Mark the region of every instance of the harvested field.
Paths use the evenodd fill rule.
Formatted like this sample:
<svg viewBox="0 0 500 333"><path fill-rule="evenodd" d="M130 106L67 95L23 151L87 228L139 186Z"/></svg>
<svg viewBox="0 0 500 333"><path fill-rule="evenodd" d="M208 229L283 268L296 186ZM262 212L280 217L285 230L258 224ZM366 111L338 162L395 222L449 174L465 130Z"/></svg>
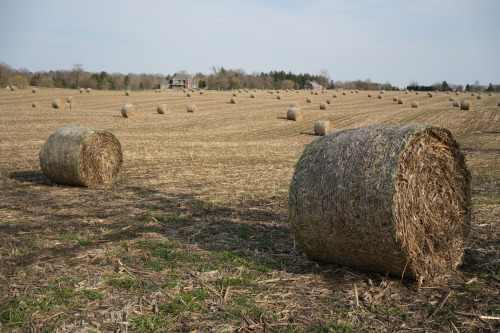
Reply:
<svg viewBox="0 0 500 333"><path fill-rule="evenodd" d="M454 108L444 92L430 97L409 92L404 105L391 101L399 92L386 91L382 100L370 99L364 93L341 95L324 111L317 106L325 99L305 91L281 95L281 99L261 91L258 99L240 93L238 107L228 103L233 93L206 90L204 95L193 94L188 101L198 106L198 112L186 113L186 92L139 91L127 96L122 92L95 91L76 95L75 90L41 89L36 96L42 108L32 108L33 92L22 89L14 93L0 90L0 331L54 331L151 332L155 331L328 332L494 332L500 330L500 117L497 94L476 99L470 112ZM288 191L294 168L306 145L315 139L313 128L317 120L330 120L339 130L379 124L416 122L448 128L459 143L472 176L472 224L463 262L456 272L439 280L422 283L338 265L313 262L295 247L288 217ZM116 183L96 188L55 185L43 176L37 154L52 131L65 126L91 126L111 131L121 143L124 162ZM303 121L288 121L284 115L292 102L310 97L313 103L302 103ZM72 95L80 109L61 112L51 107L53 99ZM132 121L123 117L117 110L129 102L142 112ZM156 106L167 103L172 107L168 114L158 115ZM412 109L410 101L418 101L420 107Z"/></svg>

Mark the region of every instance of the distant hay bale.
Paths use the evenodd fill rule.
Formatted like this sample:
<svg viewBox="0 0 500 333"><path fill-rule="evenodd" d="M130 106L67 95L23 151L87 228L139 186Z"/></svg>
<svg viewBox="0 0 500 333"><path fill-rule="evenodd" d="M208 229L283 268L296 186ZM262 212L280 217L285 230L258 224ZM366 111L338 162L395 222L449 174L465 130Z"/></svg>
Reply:
<svg viewBox="0 0 500 333"><path fill-rule="evenodd" d="M405 94L409 94L409 91L407 90L405 90Z"/></svg>
<svg viewBox="0 0 500 333"><path fill-rule="evenodd" d="M314 131L315 135L319 136L323 136L329 134L333 129L333 125L331 121L325 120L319 120L321 121L317 121L314 126Z"/></svg>
<svg viewBox="0 0 500 333"><path fill-rule="evenodd" d="M399 98L398 100L398 104L404 104L404 102L402 98Z"/></svg>
<svg viewBox="0 0 500 333"><path fill-rule="evenodd" d="M355 92L352 90L349 92L352 94Z"/></svg>
<svg viewBox="0 0 500 333"><path fill-rule="evenodd" d="M371 98L372 96L372 94L370 93L368 93L368 97Z"/></svg>
<svg viewBox="0 0 500 333"><path fill-rule="evenodd" d="M10 90L13 91L17 91L18 90L17 86L14 85L10 87Z"/></svg>
<svg viewBox="0 0 500 333"><path fill-rule="evenodd" d="M277 96L277 99L281 99L281 95L279 93Z"/></svg>
<svg viewBox="0 0 500 333"><path fill-rule="evenodd" d="M237 93L235 92L234 91L232 95L235 97L237 97Z"/></svg>
<svg viewBox="0 0 500 333"><path fill-rule="evenodd" d="M472 106L471 101L469 100L463 100L462 102L461 100L460 109L463 110L471 110Z"/></svg>
<svg viewBox="0 0 500 333"><path fill-rule="evenodd" d="M39 156L41 169L47 178L56 183L62 184L82 186L92 186L112 183L117 176L121 168L123 161L123 156L120 143L116 137L111 133L105 130L90 127L70 126L60 128L53 132L47 140L40 151Z"/></svg>
<svg viewBox="0 0 500 333"><path fill-rule="evenodd" d="M191 97L191 95L192 97L191 92L187 92L186 96L189 97Z"/></svg>
<svg viewBox="0 0 500 333"><path fill-rule="evenodd" d="M84 88L80 88L80 93L86 92L85 91L85 89Z"/></svg>
<svg viewBox="0 0 500 333"><path fill-rule="evenodd" d="M381 90L380 93L380 94L384 94L385 92L385 90Z"/></svg>
<svg viewBox="0 0 500 333"><path fill-rule="evenodd" d="M314 95L314 91L311 91L311 95Z"/></svg>
<svg viewBox="0 0 500 333"><path fill-rule="evenodd" d="M320 105L320 109L325 110L328 108L328 104L325 102L321 102Z"/></svg>
<svg viewBox="0 0 500 333"><path fill-rule="evenodd" d="M343 92L342 95L346 95L346 92Z"/></svg>
<svg viewBox="0 0 500 333"><path fill-rule="evenodd" d="M379 94L378 97L378 99L383 99L383 95L381 94Z"/></svg>
<svg viewBox="0 0 500 333"><path fill-rule="evenodd" d="M250 96L252 98L256 98L256 95L253 91Z"/></svg>
<svg viewBox="0 0 500 333"><path fill-rule="evenodd" d="M242 91L241 88L240 90L239 88L238 93L240 93L241 95Z"/></svg>
<svg viewBox="0 0 500 333"><path fill-rule="evenodd" d="M186 93L188 91L185 89L183 89L183 92Z"/></svg>
<svg viewBox="0 0 500 333"><path fill-rule="evenodd" d="M326 99L326 103L329 104L333 103L332 102L332 100L330 99Z"/></svg>
<svg viewBox="0 0 500 333"><path fill-rule="evenodd" d="M456 92L456 95L459 95L459 92Z"/></svg>
<svg viewBox="0 0 500 333"><path fill-rule="evenodd" d="M65 101L61 99L54 99L52 102L52 107L58 109L63 109L67 107L67 105Z"/></svg>
<svg viewBox="0 0 500 333"><path fill-rule="evenodd" d="M254 92L257 92L257 89L254 89Z"/></svg>
<svg viewBox="0 0 500 333"><path fill-rule="evenodd" d="M230 101L231 104L238 104L239 102L237 97L232 97Z"/></svg>
<svg viewBox="0 0 500 333"><path fill-rule="evenodd" d="M449 101L453 101L454 100L453 97L450 96L449 99Z"/></svg>
<svg viewBox="0 0 500 333"><path fill-rule="evenodd" d="M307 103L312 103L312 99L309 97L307 97L306 100Z"/></svg>
<svg viewBox="0 0 500 333"><path fill-rule="evenodd" d="M274 91L270 91L270 94L274 94Z"/></svg>
<svg viewBox="0 0 500 333"><path fill-rule="evenodd" d="M279 94L280 94L280 90L277 90L276 93Z"/></svg>
<svg viewBox="0 0 500 333"><path fill-rule="evenodd" d="M429 91L428 95L431 99L433 96L434 95L430 92Z"/></svg>
<svg viewBox="0 0 500 333"><path fill-rule="evenodd" d="M187 112L197 112L198 110L197 106L193 104L194 105L188 105L187 108Z"/></svg>
<svg viewBox="0 0 500 333"><path fill-rule="evenodd" d="M199 94L200 92L200 95L202 95L206 92L204 90L200 90Z"/></svg>
<svg viewBox="0 0 500 333"><path fill-rule="evenodd" d="M38 88L34 87L32 89L32 93L38 93Z"/></svg>
<svg viewBox="0 0 500 333"><path fill-rule="evenodd" d="M498 106L500 106L500 101L498 101Z"/></svg>
<svg viewBox="0 0 500 333"><path fill-rule="evenodd" d="M477 99L482 99L482 97L479 93L477 96Z"/></svg>
<svg viewBox="0 0 500 333"><path fill-rule="evenodd" d="M288 92L290 90L286 89L285 92Z"/></svg>
<svg viewBox="0 0 500 333"><path fill-rule="evenodd" d="M160 114L169 114L171 110L171 106L167 104L159 104L157 107L157 113Z"/></svg>
<svg viewBox="0 0 500 333"><path fill-rule="evenodd" d="M355 93L359 93L359 90L355 90Z"/></svg>
<svg viewBox="0 0 500 333"><path fill-rule="evenodd" d="M450 93L450 91L448 91L445 93L449 95Z"/></svg>
<svg viewBox="0 0 500 333"><path fill-rule="evenodd" d="M338 94L334 93L333 96L333 98L338 98Z"/></svg>
<svg viewBox="0 0 500 333"><path fill-rule="evenodd" d="M418 108L419 106L419 105L418 101L412 101L411 106L413 108Z"/></svg>
<svg viewBox="0 0 500 333"><path fill-rule="evenodd" d="M138 112L134 105L129 103L127 104L125 104L121 109L121 113L123 117L129 118L133 118L137 117L138 113Z"/></svg>
<svg viewBox="0 0 500 333"><path fill-rule="evenodd" d="M127 90L126 92L126 96L131 96L131 94L132 94L130 90Z"/></svg>
<svg viewBox="0 0 500 333"><path fill-rule="evenodd" d="M398 96L394 96L393 99L393 101L397 102L398 98Z"/></svg>
<svg viewBox="0 0 500 333"><path fill-rule="evenodd" d="M34 108L39 107L40 103L38 101L34 101L32 104L33 109Z"/></svg>
<svg viewBox="0 0 500 333"><path fill-rule="evenodd" d="M492 96L492 95L491 91L489 94L488 92L488 96Z"/></svg>
<svg viewBox="0 0 500 333"><path fill-rule="evenodd" d="M287 112L287 118L288 120L301 121L303 118L303 110L296 107L290 107Z"/></svg>
<svg viewBox="0 0 500 333"><path fill-rule="evenodd" d="M299 93L299 90L297 90L296 93Z"/></svg>
<svg viewBox="0 0 500 333"><path fill-rule="evenodd" d="M471 93L472 98L474 96L476 95L473 93Z"/></svg>
<svg viewBox="0 0 500 333"><path fill-rule="evenodd" d="M460 107L460 103L457 99L457 101L453 101L453 107Z"/></svg>
<svg viewBox="0 0 500 333"><path fill-rule="evenodd" d="M309 259L349 266L399 277L403 276L418 279L432 279L447 275L457 267L461 261L469 232L472 206L470 184L471 176L466 166L464 157L454 137L447 129L423 124L390 124L365 127L334 132L313 141L306 148L296 165L289 192L289 214L292 230L297 244Z"/></svg>
<svg viewBox="0 0 500 333"><path fill-rule="evenodd" d="M66 100L67 103L72 103L74 100L75 99L71 96L69 96Z"/></svg>
<svg viewBox="0 0 500 333"><path fill-rule="evenodd" d="M92 88L88 88L86 89L87 93L91 93L92 92Z"/></svg>

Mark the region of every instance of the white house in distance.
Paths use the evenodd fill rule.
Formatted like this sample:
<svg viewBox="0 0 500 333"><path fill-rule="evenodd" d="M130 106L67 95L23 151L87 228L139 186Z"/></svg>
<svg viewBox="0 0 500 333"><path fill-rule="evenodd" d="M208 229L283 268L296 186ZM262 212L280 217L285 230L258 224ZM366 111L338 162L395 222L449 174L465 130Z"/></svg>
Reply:
<svg viewBox="0 0 500 333"><path fill-rule="evenodd" d="M191 76L187 75L175 75L174 77L169 80L166 80L159 83L159 89L197 89L198 87L197 83L193 81Z"/></svg>
<svg viewBox="0 0 500 333"><path fill-rule="evenodd" d="M304 85L304 89L315 90L323 90L323 86L314 81L310 81L312 82L308 82Z"/></svg>

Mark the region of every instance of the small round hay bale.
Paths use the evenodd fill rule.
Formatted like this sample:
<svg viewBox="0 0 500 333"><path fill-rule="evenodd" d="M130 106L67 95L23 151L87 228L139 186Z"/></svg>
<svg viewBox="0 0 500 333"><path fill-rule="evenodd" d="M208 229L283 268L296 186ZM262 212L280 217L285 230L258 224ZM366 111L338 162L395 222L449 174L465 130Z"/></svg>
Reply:
<svg viewBox="0 0 500 333"><path fill-rule="evenodd" d="M372 96L372 94L370 93L368 93L368 97L371 98Z"/></svg>
<svg viewBox="0 0 500 333"><path fill-rule="evenodd" d="M290 104L290 107L295 107L299 109L301 109L301 104L298 102L294 102Z"/></svg>
<svg viewBox="0 0 500 333"><path fill-rule="evenodd" d="M419 106L419 105L418 101L412 101L411 106L413 108L418 108Z"/></svg>
<svg viewBox="0 0 500 333"><path fill-rule="evenodd" d="M111 133L105 130L90 127L72 126L60 128L50 135L40 151L39 156L41 168L47 178L56 183L71 185L86 186L92 186L112 183L117 176L121 168L123 161L123 156L120 143L116 137Z"/></svg>
<svg viewBox="0 0 500 333"><path fill-rule="evenodd" d="M379 94L378 97L378 99L383 99L383 95L381 94Z"/></svg>
<svg viewBox="0 0 500 333"><path fill-rule="evenodd" d="M204 90L200 90L200 95L203 95L204 94Z"/></svg>
<svg viewBox="0 0 500 333"><path fill-rule="evenodd" d="M274 91L270 91L270 94L274 94Z"/></svg>
<svg viewBox="0 0 500 333"><path fill-rule="evenodd" d="M384 94L385 92L385 90L381 90L380 93L380 94Z"/></svg>
<svg viewBox="0 0 500 333"><path fill-rule="evenodd" d="M279 94L280 94L280 90L277 90L276 93Z"/></svg>
<svg viewBox="0 0 500 333"><path fill-rule="evenodd" d="M38 88L34 87L32 89L32 93L38 93Z"/></svg>
<svg viewBox="0 0 500 333"><path fill-rule="evenodd" d="M491 91L489 94L488 92L488 96L492 96L492 95Z"/></svg>
<svg viewBox="0 0 500 333"><path fill-rule="evenodd" d="M86 89L87 93L91 93L92 92L92 88L88 88Z"/></svg>
<svg viewBox="0 0 500 333"><path fill-rule="evenodd" d="M81 93L85 92L85 89L84 88L80 88L79 92L80 90L80 94Z"/></svg>
<svg viewBox="0 0 500 333"><path fill-rule="evenodd" d="M187 92L186 96L189 97L191 97L191 95L192 97L191 92Z"/></svg>
<svg viewBox="0 0 500 333"><path fill-rule="evenodd" d="M290 107L287 112L287 118L288 120L301 121L303 118L303 110L295 107Z"/></svg>
<svg viewBox="0 0 500 333"><path fill-rule="evenodd" d="M187 108L187 112L197 112L198 110L197 106L193 104L192 105L188 105Z"/></svg>
<svg viewBox="0 0 500 333"><path fill-rule="evenodd" d="M315 135L319 136L323 136L329 134L332 129L333 131L333 125L331 121L325 120L319 120L321 121L317 121L314 126L314 131Z"/></svg>
<svg viewBox="0 0 500 333"><path fill-rule="evenodd" d="M131 94L132 94L130 90L127 90L125 95L127 96L131 96Z"/></svg>
<svg viewBox="0 0 500 333"><path fill-rule="evenodd" d="M69 103L69 109L76 110L74 109L79 109L79 105L75 102L71 102L73 103Z"/></svg>
<svg viewBox="0 0 500 333"><path fill-rule="evenodd" d="M472 106L471 101L469 100L463 100L462 102L461 100L460 109L463 110L471 110Z"/></svg>
<svg viewBox="0 0 500 333"><path fill-rule="evenodd" d="M418 95L419 95L419 94L418 90L415 94Z"/></svg>
<svg viewBox="0 0 500 333"><path fill-rule="evenodd" d="M333 98L338 98L338 94L334 93L333 96Z"/></svg>
<svg viewBox="0 0 500 333"><path fill-rule="evenodd" d="M10 90L13 91L17 91L18 90L17 86L14 85L10 87Z"/></svg>
<svg viewBox="0 0 500 333"><path fill-rule="evenodd" d="M409 94L409 91L407 90L405 90L405 94Z"/></svg>
<svg viewBox="0 0 500 333"><path fill-rule="evenodd" d="M482 99L482 97L479 93L477 96L477 99Z"/></svg>
<svg viewBox="0 0 500 333"><path fill-rule="evenodd" d="M254 92L257 92L257 89L254 89Z"/></svg>
<svg viewBox="0 0 500 333"><path fill-rule="evenodd" d="M312 103L312 99L309 97L307 97L306 100L307 103Z"/></svg>
<svg viewBox="0 0 500 333"><path fill-rule="evenodd" d="M286 89L285 92L288 92L290 90Z"/></svg>
<svg viewBox="0 0 500 333"><path fill-rule="evenodd" d="M438 93L440 92L437 90L435 90L436 95Z"/></svg>
<svg viewBox="0 0 500 333"><path fill-rule="evenodd" d="M470 184L471 176L466 166L464 156L450 131L444 128L420 124L393 124L389 125L377 125L335 132L315 140L307 146L296 165L289 192L289 212L292 230L299 248L312 260L334 263L395 276L431 279L445 275L456 268L460 262L469 232L472 206Z"/></svg>
<svg viewBox="0 0 500 333"><path fill-rule="evenodd" d="M460 107L460 103L457 99L457 101L453 101L453 107Z"/></svg>
<svg viewBox="0 0 500 333"><path fill-rule="evenodd" d="M450 91L448 91L445 93L449 95L450 93Z"/></svg>
<svg viewBox="0 0 500 333"><path fill-rule="evenodd" d="M314 91L311 91L311 95L314 95Z"/></svg>
<svg viewBox="0 0 500 333"><path fill-rule="evenodd" d="M75 99L71 96L69 96L66 100L67 103L72 103L74 100Z"/></svg>
<svg viewBox="0 0 500 333"><path fill-rule="evenodd" d="M498 106L500 106L500 101L498 101Z"/></svg>
<svg viewBox="0 0 500 333"><path fill-rule="evenodd" d="M134 105L129 103L123 106L121 110L122 116L128 118L133 118L137 117L138 113L138 112Z"/></svg>
<svg viewBox="0 0 500 333"><path fill-rule="evenodd" d="M279 93L277 96L278 101L280 98L281 100L281 95Z"/></svg>
<svg viewBox="0 0 500 333"><path fill-rule="evenodd" d="M449 99L449 101L453 101L454 100L453 97L450 96Z"/></svg>
<svg viewBox="0 0 500 333"><path fill-rule="evenodd" d="M394 96L393 99L394 102L397 102L398 98L398 96Z"/></svg>
<svg viewBox="0 0 500 333"><path fill-rule="evenodd" d="M160 114L169 114L171 110L171 106L167 104L159 104L157 107L157 113Z"/></svg>
<svg viewBox="0 0 500 333"><path fill-rule="evenodd" d="M58 109L63 109L67 107L66 101L65 101L62 99L54 99L52 102L52 107Z"/></svg>
<svg viewBox="0 0 500 333"><path fill-rule="evenodd" d="M235 97L237 97L237 93L235 92L234 91L232 95Z"/></svg>
<svg viewBox="0 0 500 333"><path fill-rule="evenodd" d="M342 95L346 95L346 92L343 92Z"/></svg>
<svg viewBox="0 0 500 333"><path fill-rule="evenodd" d="M188 91L185 89L183 89L183 92L186 93Z"/></svg>
<svg viewBox="0 0 500 333"><path fill-rule="evenodd" d="M328 104L325 102L321 102L320 105L320 109L325 110L328 108Z"/></svg>
<svg viewBox="0 0 500 333"><path fill-rule="evenodd" d="M433 98L433 95L430 91L428 94L428 97Z"/></svg>
<svg viewBox="0 0 500 333"><path fill-rule="evenodd" d="M352 94L355 92L352 90L349 92Z"/></svg>
<svg viewBox="0 0 500 333"><path fill-rule="evenodd" d="M398 104L404 104L404 102L402 98L399 98L398 100Z"/></svg>
<svg viewBox="0 0 500 333"><path fill-rule="evenodd" d="M355 90L355 93L359 93L359 90Z"/></svg>
<svg viewBox="0 0 500 333"><path fill-rule="evenodd" d="M35 108L40 106L40 103L38 101L34 101L32 104L32 107Z"/></svg>
<svg viewBox="0 0 500 333"><path fill-rule="evenodd" d="M236 97L232 97L230 101L231 104L238 104L239 102L238 98Z"/></svg>
<svg viewBox="0 0 500 333"><path fill-rule="evenodd" d="M456 95L459 95L459 92L456 92Z"/></svg>
<svg viewBox="0 0 500 333"><path fill-rule="evenodd" d="M326 99L326 103L328 104L332 104L332 99L328 99L330 98Z"/></svg>
<svg viewBox="0 0 500 333"><path fill-rule="evenodd" d="M250 96L252 98L256 98L256 95L253 91Z"/></svg>
<svg viewBox="0 0 500 333"><path fill-rule="evenodd" d="M474 96L476 95L473 93L471 93L472 98Z"/></svg>
<svg viewBox="0 0 500 333"><path fill-rule="evenodd" d="M240 90L239 88L238 93L240 93L241 95L242 91L241 88Z"/></svg>
<svg viewBox="0 0 500 333"><path fill-rule="evenodd" d="M296 93L299 93L299 90L297 90Z"/></svg>

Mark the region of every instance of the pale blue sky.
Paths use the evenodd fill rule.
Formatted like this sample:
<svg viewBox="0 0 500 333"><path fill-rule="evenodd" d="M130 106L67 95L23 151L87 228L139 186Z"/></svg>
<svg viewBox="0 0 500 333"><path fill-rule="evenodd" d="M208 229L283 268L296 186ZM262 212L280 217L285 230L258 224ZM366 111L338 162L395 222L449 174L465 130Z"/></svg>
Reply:
<svg viewBox="0 0 500 333"><path fill-rule="evenodd" d="M404 87L412 80L424 85L445 81L464 85L478 80L481 84L500 83L500 0L458 0L384 1L380 0L338 1L315 0L267 1L164 1L48 0L42 1L0 0L0 59L15 68L25 67L32 71L46 70L71 69L75 63L81 63L85 70L93 72L148 73L172 74L180 70L209 73L212 65L243 69L248 73L275 70L283 70L287 72L318 74L320 70L327 69L333 80L370 80Z"/></svg>

